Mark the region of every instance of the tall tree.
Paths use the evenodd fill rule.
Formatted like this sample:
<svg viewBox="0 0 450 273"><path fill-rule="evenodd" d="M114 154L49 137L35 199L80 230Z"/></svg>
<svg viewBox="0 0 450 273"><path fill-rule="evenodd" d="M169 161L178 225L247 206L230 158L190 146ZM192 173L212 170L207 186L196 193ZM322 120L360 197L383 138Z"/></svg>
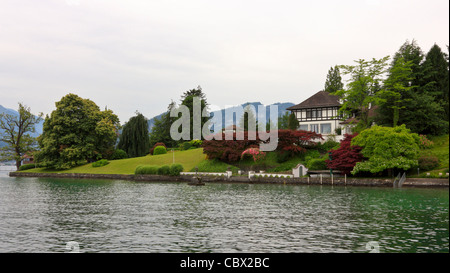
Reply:
<svg viewBox="0 0 450 273"><path fill-rule="evenodd" d="M299 122L295 114L295 113L292 112L289 116L288 121L288 127L287 129L293 130L297 130L299 127Z"/></svg>
<svg viewBox="0 0 450 273"><path fill-rule="evenodd" d="M175 147L178 142L173 140L170 135L170 129L174 118L170 117L170 111L177 106L173 100L168 107L168 111L163 114L159 119L157 117L154 121L154 125L150 133L150 147L159 142L163 143L168 147Z"/></svg>
<svg viewBox="0 0 450 273"><path fill-rule="evenodd" d="M130 118L128 122L123 126L123 130L119 141L118 148L123 150L127 153L129 157L134 157L145 156L149 151L149 143L148 120L140 113L136 111L136 116Z"/></svg>
<svg viewBox="0 0 450 273"><path fill-rule="evenodd" d="M55 103L57 109L52 111L51 115L46 117L43 127L43 134L37 138L41 149L37 156L39 161L49 167L57 169L67 169L86 162L106 157L113 151L117 138L118 130L120 126L118 117L110 110L101 111L97 105L92 101L88 99L84 99L74 94L68 94L59 101Z"/></svg>
<svg viewBox="0 0 450 273"><path fill-rule="evenodd" d="M414 87L409 84L413 80L411 67L412 65L412 61L405 62L404 58L398 58L394 64L389 71L389 76L384 82L384 89L378 92L377 91L378 104L382 107L386 107L391 109L393 113L392 118L392 126L396 127L398 124L400 114L400 110L406 108L406 104L410 102L410 99L408 99L410 90Z"/></svg>
<svg viewBox="0 0 450 273"><path fill-rule="evenodd" d="M289 124L289 120L290 112L288 111L286 111L284 115L280 115L278 118L278 129L288 129Z"/></svg>
<svg viewBox="0 0 450 273"><path fill-rule="evenodd" d="M197 115L199 114L194 112L194 98L197 98L196 97L200 99L200 131L202 127L203 129L204 124L210 119L209 115L206 117L202 116L203 111L208 109L208 105L207 103L206 96L203 92L200 86L198 86L197 89L194 89L184 92L182 96L181 97L181 105L185 105L189 109L190 117L190 140L194 139L194 130L198 128L194 128L194 114ZM202 138L202 134L201 133L200 138Z"/></svg>
<svg viewBox="0 0 450 273"><path fill-rule="evenodd" d="M239 127L243 128L244 131L249 131L249 124L253 124L255 125L255 129L256 131L258 127L257 123L257 119L254 112L253 111L250 106L251 105L247 105L244 109L245 112L244 113L241 117L238 124Z"/></svg>
<svg viewBox="0 0 450 273"><path fill-rule="evenodd" d="M443 119L448 122L449 120L449 71L447 59L447 54L444 53L438 45L434 44L434 45L429 51L426 55L423 65L424 74L423 78L424 82L423 85L426 92L431 95L435 97L437 101L439 101L444 111Z"/></svg>
<svg viewBox="0 0 450 273"><path fill-rule="evenodd" d="M342 82L342 77L341 79L340 73L339 66L336 65L335 67L331 67L328 72L327 77L325 84L325 88L324 90L330 93L334 93L338 91L339 90L343 89L344 85Z"/></svg>
<svg viewBox="0 0 450 273"><path fill-rule="evenodd" d="M30 108L20 103L18 109L19 116L3 113L0 114L0 128L3 131L0 136L0 142L3 142L7 145L0 149L0 158L3 160L15 160L17 169L18 170L26 153L36 150L37 146L36 139L29 134L35 132L35 125L42 120L42 114L36 116L32 114Z"/></svg>
<svg viewBox="0 0 450 273"><path fill-rule="evenodd" d="M373 59L370 61L366 61L363 59L356 61L357 65L344 65L340 66L344 75L350 75L350 78L346 88L337 91L333 94L338 95L344 102L339 110L340 114L344 116L350 116L356 112L358 116L359 121L358 125L359 129L364 129L370 127L369 110L376 100L375 93L379 91L379 87L386 70L387 63L389 56L379 59Z"/></svg>

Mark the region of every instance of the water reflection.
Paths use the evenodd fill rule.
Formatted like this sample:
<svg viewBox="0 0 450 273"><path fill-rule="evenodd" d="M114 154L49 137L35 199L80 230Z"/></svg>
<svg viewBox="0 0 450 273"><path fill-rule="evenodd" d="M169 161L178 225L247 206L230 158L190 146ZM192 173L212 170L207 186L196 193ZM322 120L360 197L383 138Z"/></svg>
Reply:
<svg viewBox="0 0 450 273"><path fill-rule="evenodd" d="M427 252L448 251L449 243L448 217L449 213L448 190L436 189L409 189L268 185L226 184L208 184L203 187L194 187L179 183L137 183L125 181L14 178L0 178L0 252L64 252L68 241L78 241L81 252L367 252L365 246L368 241L378 241L382 252Z"/></svg>

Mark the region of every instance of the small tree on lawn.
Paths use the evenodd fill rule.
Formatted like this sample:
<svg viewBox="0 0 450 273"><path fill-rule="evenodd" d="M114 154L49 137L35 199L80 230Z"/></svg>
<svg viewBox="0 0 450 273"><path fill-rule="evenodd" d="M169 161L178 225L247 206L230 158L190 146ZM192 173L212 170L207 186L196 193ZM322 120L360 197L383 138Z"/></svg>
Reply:
<svg viewBox="0 0 450 273"><path fill-rule="evenodd" d="M363 156L361 153L362 148L356 145L352 146L351 143L352 139L358 134L356 133L351 135L347 134L344 135L344 139L340 142L340 146L338 149L330 151L331 155L331 159L326 160L327 168L330 169L340 170L343 174L350 174L353 169L357 163L363 161Z"/></svg>

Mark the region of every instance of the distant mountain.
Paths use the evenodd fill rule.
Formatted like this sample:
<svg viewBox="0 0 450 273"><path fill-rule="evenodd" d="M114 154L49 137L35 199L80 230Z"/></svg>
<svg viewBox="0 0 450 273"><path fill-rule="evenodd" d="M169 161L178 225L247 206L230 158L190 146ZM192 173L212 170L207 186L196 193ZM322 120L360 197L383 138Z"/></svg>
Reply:
<svg viewBox="0 0 450 273"><path fill-rule="evenodd" d="M32 133L31 136L36 137L43 133L43 122L45 121L41 120L35 127L35 133ZM4 106L0 105L0 113L4 113L12 115L19 116L19 113L15 110L3 107ZM0 141L0 147L2 147L5 145L4 143ZM0 129L0 134L4 132L2 131L4 130Z"/></svg>
<svg viewBox="0 0 450 273"><path fill-rule="evenodd" d="M216 114L217 115L221 110L222 114L222 128L232 125L237 123L238 124L241 117L226 117L225 115L226 111L235 111L241 107L244 108L249 104L254 106L256 111L255 115L259 116L258 110L258 106L263 105L262 103L258 102L248 102L237 106L229 107L224 109L211 112L210 116L212 117ZM287 112L287 108L296 104L288 102L286 103L278 103L270 104L278 106L278 116L282 116ZM149 128L150 132L153 127L155 118L159 118L165 113L162 113L148 120ZM266 105L266 120L268 121L270 114L270 105Z"/></svg>

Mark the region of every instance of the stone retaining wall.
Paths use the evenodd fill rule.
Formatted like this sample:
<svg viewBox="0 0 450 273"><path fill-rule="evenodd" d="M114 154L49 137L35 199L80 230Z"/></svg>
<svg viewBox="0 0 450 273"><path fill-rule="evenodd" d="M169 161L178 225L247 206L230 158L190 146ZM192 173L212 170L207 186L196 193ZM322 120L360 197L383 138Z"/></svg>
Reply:
<svg viewBox="0 0 450 273"><path fill-rule="evenodd" d="M346 179L341 177L337 178L324 177L321 179L320 177L314 178L309 177L293 178L254 177L250 179L246 176L233 176L229 178L222 176L202 176L202 182L221 183L239 183L262 184L285 184L308 185L325 185L348 186L393 187L393 179L379 179L369 178L365 179L359 178L348 178ZM184 182L197 181L197 179L191 175L172 176L152 175L133 175L111 174L94 174L72 173L44 173L22 172L10 172L8 176L15 177L45 177L64 178L97 179L129 180L134 181L159 182ZM420 178L407 178L402 187L449 187L449 179Z"/></svg>

